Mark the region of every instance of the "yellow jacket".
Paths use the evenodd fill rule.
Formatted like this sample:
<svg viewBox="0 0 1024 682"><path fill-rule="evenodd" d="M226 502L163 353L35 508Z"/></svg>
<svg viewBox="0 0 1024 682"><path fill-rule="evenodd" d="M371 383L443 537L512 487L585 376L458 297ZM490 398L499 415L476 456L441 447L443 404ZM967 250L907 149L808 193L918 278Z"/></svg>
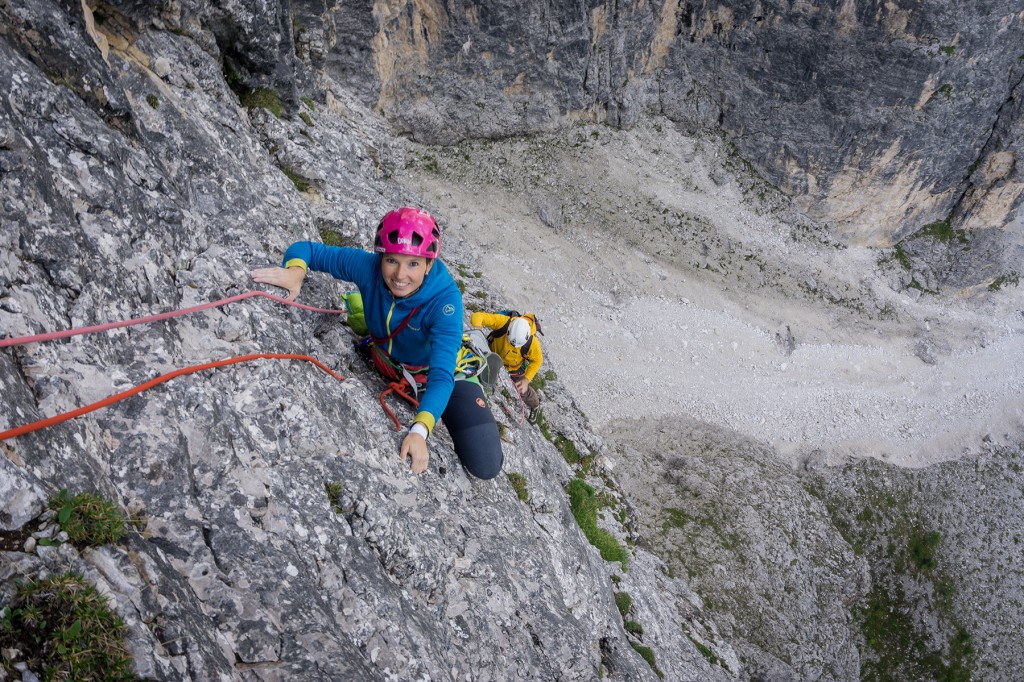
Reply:
<svg viewBox="0 0 1024 682"><path fill-rule="evenodd" d="M543 359L540 341L537 337L535 327L531 320L532 340L528 345L528 351L524 357L520 349L514 347L508 343L507 334L495 339L490 342L491 349L501 357L506 368L510 373L519 370L526 363L524 375L530 382L540 369ZM495 313L473 312L469 323L474 327L486 327L492 329L499 329L507 324L512 318L506 315Z"/></svg>

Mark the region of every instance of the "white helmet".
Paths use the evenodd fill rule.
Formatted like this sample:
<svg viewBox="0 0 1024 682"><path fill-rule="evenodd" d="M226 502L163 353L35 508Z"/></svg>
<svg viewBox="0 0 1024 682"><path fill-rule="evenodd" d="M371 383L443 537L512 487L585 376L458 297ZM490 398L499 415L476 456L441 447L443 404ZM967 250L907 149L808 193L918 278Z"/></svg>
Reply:
<svg viewBox="0 0 1024 682"><path fill-rule="evenodd" d="M509 344L519 349L529 341L531 334L531 327L529 321L522 317L516 317L510 323L507 332L507 337Z"/></svg>

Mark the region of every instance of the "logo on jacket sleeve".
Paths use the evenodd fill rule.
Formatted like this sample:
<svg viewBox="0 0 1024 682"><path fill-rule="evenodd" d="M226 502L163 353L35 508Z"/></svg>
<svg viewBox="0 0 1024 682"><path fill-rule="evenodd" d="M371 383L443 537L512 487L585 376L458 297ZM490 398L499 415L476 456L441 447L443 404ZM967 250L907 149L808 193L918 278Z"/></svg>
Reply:
<svg viewBox="0 0 1024 682"><path fill-rule="evenodd" d="M446 316L450 316L454 314L455 310L454 306L451 304L446 304L443 308L443 314Z"/></svg>

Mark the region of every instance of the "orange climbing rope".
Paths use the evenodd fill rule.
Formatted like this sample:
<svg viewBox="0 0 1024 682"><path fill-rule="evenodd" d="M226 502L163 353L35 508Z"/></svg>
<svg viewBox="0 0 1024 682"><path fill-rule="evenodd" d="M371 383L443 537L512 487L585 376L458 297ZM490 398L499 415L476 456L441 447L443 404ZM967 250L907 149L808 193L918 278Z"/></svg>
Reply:
<svg viewBox="0 0 1024 682"><path fill-rule="evenodd" d="M345 377L338 374L311 356L295 354L265 353L258 353L189 366L164 374L132 388L77 409L2 432L0 432L0 441L6 440L52 426L113 404L177 377L205 370L258 359L287 359L309 361L338 380L344 381Z"/></svg>

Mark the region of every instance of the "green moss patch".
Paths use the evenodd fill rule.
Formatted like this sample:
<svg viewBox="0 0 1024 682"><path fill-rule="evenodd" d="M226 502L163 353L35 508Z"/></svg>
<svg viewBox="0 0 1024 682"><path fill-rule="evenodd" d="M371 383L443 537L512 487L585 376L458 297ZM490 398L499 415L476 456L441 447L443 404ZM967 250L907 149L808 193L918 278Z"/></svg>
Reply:
<svg viewBox="0 0 1024 682"><path fill-rule="evenodd" d="M642 637L644 631L642 625L638 622L630 620L625 620L623 624L625 630L629 633L633 635L638 637Z"/></svg>
<svg viewBox="0 0 1024 682"><path fill-rule="evenodd" d="M529 494L526 488L526 479L524 475L517 472L511 472L506 474L509 482L516 494L519 500L523 502L528 502Z"/></svg>
<svg viewBox="0 0 1024 682"><path fill-rule="evenodd" d="M993 280L988 286L988 290L994 292L999 290L1008 285L1019 286L1019 275L1015 272L1010 272L1012 273L1000 275Z"/></svg>
<svg viewBox="0 0 1024 682"><path fill-rule="evenodd" d="M589 542L598 549L602 558L607 561L618 561L626 572L628 565L628 551L608 532L598 527L597 522L597 514L600 504L593 488L581 479L575 478L568 484L567 489L570 499L570 504L573 515Z"/></svg>
<svg viewBox="0 0 1024 682"><path fill-rule="evenodd" d="M239 98L241 103L246 109L251 110L255 108L263 108L279 118L284 114L284 106L279 96L274 90L263 87L252 90L247 90L242 93Z"/></svg>
<svg viewBox="0 0 1024 682"><path fill-rule="evenodd" d="M339 232L328 228L322 228L319 232L320 238L322 243L329 246L352 246L352 244L348 244Z"/></svg>
<svg viewBox="0 0 1024 682"><path fill-rule="evenodd" d="M579 464L581 458L574 442L559 433L553 441L555 446L562 455L564 460L571 465Z"/></svg>
<svg viewBox="0 0 1024 682"><path fill-rule="evenodd" d="M300 192L305 192L310 191L311 185L310 181L299 174L297 172L286 167L281 167L281 171L291 180L296 189Z"/></svg>
<svg viewBox="0 0 1024 682"><path fill-rule="evenodd" d="M626 592L616 592L614 597L615 603L623 619L626 618L632 605L632 597Z"/></svg>
<svg viewBox="0 0 1024 682"><path fill-rule="evenodd" d="M660 678L664 678L664 674L657 666L654 651L650 648L631 641L630 644L641 656L658 676Z"/></svg>
<svg viewBox="0 0 1024 682"><path fill-rule="evenodd" d="M944 682L965 682L971 679L975 655L970 636L962 622L963 615L954 610L956 586L952 575L943 570L943 536L928 524L924 512L916 508L916 499L906 488L888 483L878 475L882 465L865 464L860 480L862 487L857 495L831 497L825 487L815 491L828 507L835 526L857 554L867 559L871 572L871 590L865 601L855 610L865 645L862 655L861 680L867 682L889 680L940 680ZM945 642L935 639L936 635L946 638Z"/></svg>
<svg viewBox="0 0 1024 682"><path fill-rule="evenodd" d="M947 219L942 221L937 221L924 226L916 235L919 236L930 237L940 242L947 243L951 242L955 240L962 244L968 244L968 239L965 231L952 228L950 220Z"/></svg>

